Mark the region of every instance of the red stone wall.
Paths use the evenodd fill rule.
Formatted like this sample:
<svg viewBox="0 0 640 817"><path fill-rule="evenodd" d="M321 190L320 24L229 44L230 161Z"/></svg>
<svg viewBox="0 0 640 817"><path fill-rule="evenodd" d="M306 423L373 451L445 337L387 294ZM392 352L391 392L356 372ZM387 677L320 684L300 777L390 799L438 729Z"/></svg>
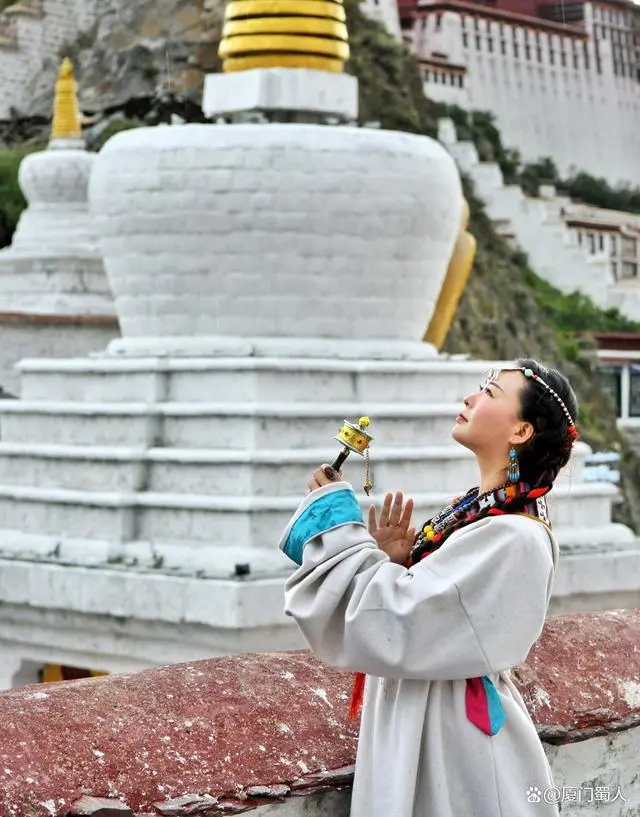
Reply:
<svg viewBox="0 0 640 817"><path fill-rule="evenodd" d="M300 651L276 654L250 654L160 668L134 674L19 688L0 694L0 816L5 817L59 817L84 814L96 817L238 813L262 804L280 802L292 796L350 785L358 728L345 718L353 676L320 665L308 652ZM513 672L544 742L567 743L640 726L640 609L549 618L542 637L523 664Z"/></svg>

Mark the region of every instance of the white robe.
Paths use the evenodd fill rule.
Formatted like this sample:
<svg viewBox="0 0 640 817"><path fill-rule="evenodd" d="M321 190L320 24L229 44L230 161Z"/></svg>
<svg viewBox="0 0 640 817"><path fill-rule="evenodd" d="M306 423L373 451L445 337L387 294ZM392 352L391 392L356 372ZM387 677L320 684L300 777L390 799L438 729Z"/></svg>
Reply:
<svg viewBox="0 0 640 817"><path fill-rule="evenodd" d="M507 671L522 662L542 632L559 551L556 540L544 523L521 514L484 518L452 534L441 548L409 569L391 562L375 543L358 514L348 510L356 504L350 485L341 481L309 493L285 530L279 546L301 564L285 585L285 611L295 619L310 648L321 661L334 667L367 673L350 817L557 817L559 810L550 768L534 724ZM507 721L493 737L468 720L465 709L465 679L485 675L494 682Z"/></svg>

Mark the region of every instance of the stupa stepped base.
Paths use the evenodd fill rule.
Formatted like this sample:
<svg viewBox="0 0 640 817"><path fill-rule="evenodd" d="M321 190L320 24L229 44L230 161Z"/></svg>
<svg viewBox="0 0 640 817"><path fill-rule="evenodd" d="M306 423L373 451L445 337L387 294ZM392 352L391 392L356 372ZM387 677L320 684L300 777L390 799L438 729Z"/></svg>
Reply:
<svg viewBox="0 0 640 817"><path fill-rule="evenodd" d="M41 251L25 254L10 249L0 251L0 313L22 313L38 315L84 316L93 315L113 317L115 322L116 314L113 299L104 270L103 262L95 253L54 255Z"/></svg>
<svg viewBox="0 0 640 817"><path fill-rule="evenodd" d="M168 590L179 595L169 603L186 610L193 587L219 612L194 612L194 626L210 626L226 645L226 627L238 627L238 643L251 643L254 627L263 634L259 649L291 648L291 623L282 616L282 586L292 567L275 544L304 492L310 469L336 455L339 446L333 439L343 419L371 415L375 440L371 448L375 496L361 498L364 508L390 490L402 490L414 497L416 525L476 481L473 457L449 438L463 395L475 391L491 363L453 359L324 359L309 357L143 357L103 354L91 358L21 362L23 399L0 402L0 563L18 576L27 564L37 590L35 607L48 604L49 583L64 582L69 596L74 582L82 578L83 588L77 611L116 616L113 593L134 591L149 599ZM599 592L609 601L640 590L633 568L640 555L630 530L610 521L617 494L614 486L581 481L587 446L579 444L572 462L550 498L555 529L562 548L568 600L579 598L585 609L598 609ZM345 474L359 491L364 463L355 455L345 465ZM231 598L247 599L247 610L224 611ZM259 624L252 618L253 605L261 611Z"/></svg>
<svg viewBox="0 0 640 817"><path fill-rule="evenodd" d="M272 549L299 502L301 494L285 497L267 496L263 497L195 494L174 494L154 492L124 493L112 491L92 491L28 487L20 485L0 485L0 515L4 527L28 534L43 534L122 542L140 540L159 545L166 542L182 542L186 551L192 548L224 549L238 545L245 548ZM627 528L610 524L610 511L615 492L611 485L587 484L574 486L565 494L559 487L550 500L557 535L562 545L563 529L571 531L576 527L591 531L585 544L590 548L600 545L604 550L633 540ZM418 523L431 517L452 498L450 491L424 494L412 493L415 503L415 519ZM365 509L369 501L381 504L382 493L361 499ZM584 523L588 519L598 520L588 530ZM180 567L179 559L171 564L172 569ZM595 540L596 533L603 538Z"/></svg>
<svg viewBox="0 0 640 817"><path fill-rule="evenodd" d="M105 491L135 492L141 489L159 493L243 496L297 496L305 485L312 470L331 457L328 448L243 450L192 448L144 448L0 442L0 485L15 485L72 490L81 485L85 491ZM476 463L472 454L458 446L447 445L410 448L378 446L371 464L371 471L375 484L386 487L393 485L404 492L427 493L435 489L452 496L464 486L472 485L477 479ZM570 468L559 479L559 485L580 483L585 458L590 448L580 444ZM357 461L345 467L356 486L359 478Z"/></svg>
<svg viewBox="0 0 640 817"><path fill-rule="evenodd" d="M23 400L109 402L154 401L193 402L288 402L316 403L320 394L336 403L357 401L363 410L368 402L421 403L456 403L458 411L464 395L477 390L487 370L501 364L454 358L441 358L425 360L357 358L339 359L338 350L349 352L366 344L324 341L337 356L330 358L305 357L305 343L296 341L297 354L279 357L212 355L208 357L122 357L114 354L72 359L24 359L17 366L22 378ZM403 349L430 349L426 344L400 344ZM382 341L377 344L380 354L394 344ZM246 351L243 340L229 338L229 342ZM316 348L314 340L308 351Z"/></svg>
<svg viewBox="0 0 640 817"><path fill-rule="evenodd" d="M297 649L305 646L297 628L282 611L284 577L217 579L187 576L117 564L105 568L58 565L15 559L0 559L0 629L8 651L40 664L52 662L82 667L93 667L113 672L131 671L161 663L190 661L198 657L236 653ZM599 559L567 556L561 560L555 580L549 613L584 610L613 609L640 606L640 596L636 580L638 552L618 551Z"/></svg>
<svg viewBox="0 0 640 817"><path fill-rule="evenodd" d="M214 448L222 446L230 450L259 450L280 448L293 441L297 450L316 446L320 440L328 440L325 457L331 456L331 441L343 419L361 416L364 405L375 419L377 427L384 427L385 444L410 448L417 443L448 440L461 403L439 404L377 404L372 402L334 403L219 403L195 402L119 403L39 402L22 400L18 403L0 404L0 420L3 441L14 443L22 442L45 443L54 439L63 444L131 446L165 445L173 447Z"/></svg>

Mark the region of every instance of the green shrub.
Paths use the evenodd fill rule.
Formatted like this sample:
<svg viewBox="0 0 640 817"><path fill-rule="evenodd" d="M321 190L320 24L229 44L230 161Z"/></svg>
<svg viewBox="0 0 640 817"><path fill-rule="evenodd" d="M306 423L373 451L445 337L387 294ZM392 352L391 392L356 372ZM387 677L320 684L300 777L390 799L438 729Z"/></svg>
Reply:
<svg viewBox="0 0 640 817"><path fill-rule="evenodd" d="M26 204L18 183L18 172L23 156L19 150L0 150L0 247L4 247L9 245L20 215Z"/></svg>

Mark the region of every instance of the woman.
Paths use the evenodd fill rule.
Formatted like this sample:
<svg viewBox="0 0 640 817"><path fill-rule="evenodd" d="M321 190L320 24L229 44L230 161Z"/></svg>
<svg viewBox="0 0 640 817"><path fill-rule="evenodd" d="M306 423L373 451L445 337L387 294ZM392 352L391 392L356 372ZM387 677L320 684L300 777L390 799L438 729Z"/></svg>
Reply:
<svg viewBox="0 0 640 817"><path fill-rule="evenodd" d="M531 360L520 360L511 368L491 373L478 392L467 397L452 432L455 440L475 453L480 473L480 486L458 499L423 526L415 539L410 524L412 502L387 496L378 522L374 508L370 509L368 532L352 489L330 466L321 466L309 480L309 491L279 542L284 552L301 566L286 583L286 612L294 617L313 652L326 664L367 674L350 817L557 817L559 796L534 724L507 671L522 663L543 629L559 549L549 526L544 497L568 460L576 437L576 398L564 376ZM356 706L362 686L357 683L354 692Z"/></svg>

